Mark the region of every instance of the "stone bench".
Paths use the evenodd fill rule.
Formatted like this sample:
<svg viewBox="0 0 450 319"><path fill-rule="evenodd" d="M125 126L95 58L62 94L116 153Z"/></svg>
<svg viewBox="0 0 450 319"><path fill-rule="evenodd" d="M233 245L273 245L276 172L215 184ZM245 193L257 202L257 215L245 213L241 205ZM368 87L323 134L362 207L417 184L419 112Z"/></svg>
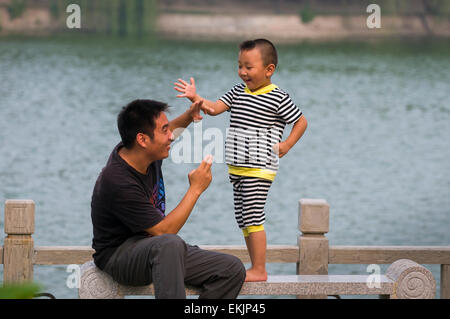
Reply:
<svg viewBox="0 0 450 319"><path fill-rule="evenodd" d="M434 278L429 270L413 261L406 259L400 259L391 264L384 275L379 274L377 285L368 277L373 275L301 275L269 276L267 282L252 282L244 283L239 295L365 295L383 295L396 299L431 299L435 297L436 283ZM153 285L143 286L125 286L117 283L106 273L96 267L92 260L82 265L79 292L79 298L86 299L101 299L122 298L130 296L154 295ZM190 287L186 287L186 295L199 295L200 290Z"/></svg>

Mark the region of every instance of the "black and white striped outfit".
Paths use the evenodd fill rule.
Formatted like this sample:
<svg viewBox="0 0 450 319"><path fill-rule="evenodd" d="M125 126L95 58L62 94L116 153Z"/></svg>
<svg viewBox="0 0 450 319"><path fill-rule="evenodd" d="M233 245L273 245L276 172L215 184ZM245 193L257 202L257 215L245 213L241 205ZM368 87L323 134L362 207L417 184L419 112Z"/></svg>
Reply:
<svg viewBox="0 0 450 319"><path fill-rule="evenodd" d="M301 117L302 113L285 91L272 84L255 92L251 92L243 82L235 86L220 98L229 108L230 113L230 127L227 133L226 142L226 162L229 166L230 181L233 185L235 212L236 220L240 228L263 224L265 220L264 207L269 189L279 165L278 156L272 149L273 145L280 143L285 125L294 123Z"/></svg>
<svg viewBox="0 0 450 319"><path fill-rule="evenodd" d="M235 217L239 227L242 228L251 226L264 224L265 220L264 208L269 189L272 183L272 181L256 177L241 176L232 174L229 174L230 181L233 186Z"/></svg>

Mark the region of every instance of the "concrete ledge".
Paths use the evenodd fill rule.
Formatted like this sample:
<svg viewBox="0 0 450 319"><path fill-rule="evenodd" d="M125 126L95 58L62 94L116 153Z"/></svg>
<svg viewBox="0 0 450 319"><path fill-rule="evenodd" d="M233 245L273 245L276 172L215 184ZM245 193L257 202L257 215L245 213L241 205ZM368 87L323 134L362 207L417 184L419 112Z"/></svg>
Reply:
<svg viewBox="0 0 450 319"><path fill-rule="evenodd" d="M376 288L369 288L367 281L369 276L351 275L290 275L288 276L269 276L267 282L263 282L245 283L240 293L242 295L390 295L392 291L393 281L388 278L384 275L380 276L380 286Z"/></svg>
<svg viewBox="0 0 450 319"><path fill-rule="evenodd" d="M376 285L368 285L374 281L366 275L303 275L269 276L267 282L258 282L244 283L239 295L388 295L392 298L434 298L436 289L435 281L428 269L410 260L402 259L392 263L385 275L380 275ZM116 282L107 274L96 267L92 260L81 266L81 281L79 291L79 297L83 299L98 299L121 298L127 295L154 295L153 285L135 287L121 285ZM201 290L187 286L186 291L187 295L198 295Z"/></svg>
<svg viewBox="0 0 450 319"><path fill-rule="evenodd" d="M338 275L287 275L285 276L268 276L267 282L248 282L244 284L239 295L390 295L393 289L394 282L382 274L379 288L369 288L367 284L368 276ZM119 286L119 292L123 295L154 295L153 285L139 287ZM199 295L200 290L188 286L186 290L187 295Z"/></svg>

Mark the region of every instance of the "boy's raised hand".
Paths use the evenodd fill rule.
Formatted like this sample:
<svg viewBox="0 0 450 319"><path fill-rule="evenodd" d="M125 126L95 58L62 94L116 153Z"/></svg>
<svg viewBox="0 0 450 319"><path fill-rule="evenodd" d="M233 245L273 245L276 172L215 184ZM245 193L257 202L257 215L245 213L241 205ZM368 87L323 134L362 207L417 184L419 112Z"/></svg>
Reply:
<svg viewBox="0 0 450 319"><path fill-rule="evenodd" d="M190 80L190 84L189 84L185 81L181 79L177 79L179 81L174 83L175 87L174 88L175 90L182 93L182 94L177 95L178 98L182 98L185 97L194 102L194 101L196 97L196 90L195 81L193 77L191 77Z"/></svg>
<svg viewBox="0 0 450 319"><path fill-rule="evenodd" d="M194 121L197 122L202 119L199 113L200 109L206 114L212 114L215 110L207 106L204 99L196 94L196 90L195 81L193 77L191 77L190 80L191 83L189 84L185 81L181 79L174 83L175 87L173 88L177 91L183 93L176 96L179 98L187 97L193 103L191 106L191 114L196 114L193 117ZM193 108L195 108L195 112L193 112Z"/></svg>

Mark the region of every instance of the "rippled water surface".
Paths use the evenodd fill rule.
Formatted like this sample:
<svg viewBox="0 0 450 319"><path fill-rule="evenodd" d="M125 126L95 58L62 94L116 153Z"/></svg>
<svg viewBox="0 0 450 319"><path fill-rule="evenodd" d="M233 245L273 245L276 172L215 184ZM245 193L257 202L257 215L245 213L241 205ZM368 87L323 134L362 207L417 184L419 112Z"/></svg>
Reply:
<svg viewBox="0 0 450 319"><path fill-rule="evenodd" d="M297 244L298 199L303 198L325 198L330 205L330 245L450 245L450 85L450 43L391 43L289 45L279 47L279 66L272 81L288 92L304 113L309 123L308 130L298 144L281 160L279 172L271 188L266 206L266 228L269 244ZM148 43L91 38L87 39L0 39L0 202L2 207L6 199L31 198L36 204L35 245L91 245L90 199L94 183L110 152L119 140L115 119L121 106L136 98L150 98L168 102L172 106L169 119L179 114L190 104L177 98L172 83L179 78L195 77L199 93L208 99L216 99L238 81L236 44L189 43L164 41ZM180 235L191 244L245 244L234 220L232 190L224 163L214 163L213 182L201 198ZM175 207L188 187L187 173L198 165L194 163L177 164L171 157L163 165L169 211ZM76 291L66 287L66 266L35 266L35 279L58 298L76 298ZM225 134L229 115L225 113L217 117L205 117L200 129L217 128ZM330 274L365 273L366 265L330 265ZM269 267L269 273L295 274L295 265L274 264ZM439 284L439 265L427 265L432 270ZM0 222L3 239L3 207Z"/></svg>

